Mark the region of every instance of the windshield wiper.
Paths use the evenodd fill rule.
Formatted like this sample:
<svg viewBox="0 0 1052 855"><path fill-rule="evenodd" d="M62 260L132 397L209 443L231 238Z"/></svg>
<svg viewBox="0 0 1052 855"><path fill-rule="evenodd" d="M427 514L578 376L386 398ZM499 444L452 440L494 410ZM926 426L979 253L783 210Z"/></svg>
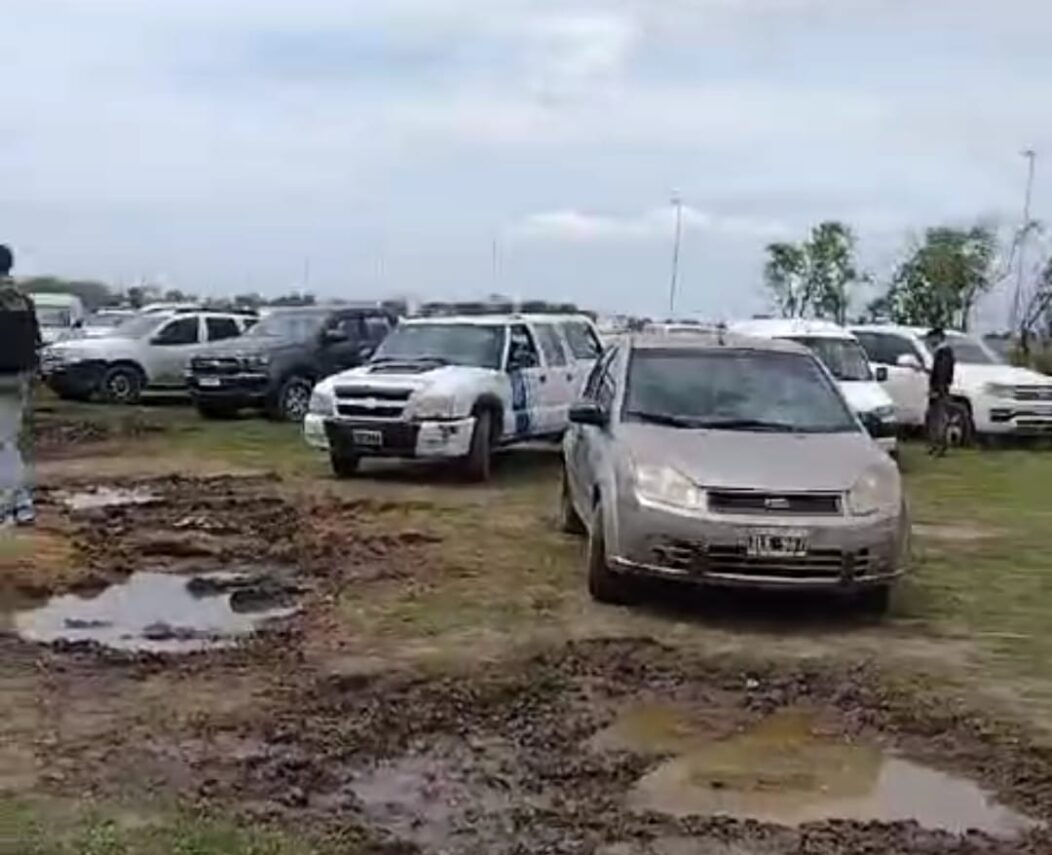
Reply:
<svg viewBox="0 0 1052 855"><path fill-rule="evenodd" d="M625 415L650 423L680 428L690 429L699 427L697 421L686 417L665 413L658 413L635 410L627 410Z"/></svg>
<svg viewBox="0 0 1052 855"><path fill-rule="evenodd" d="M707 429L782 432L797 432L803 430L795 425L782 422L753 419L741 418L737 419L725 419L701 420L697 422L696 426Z"/></svg>

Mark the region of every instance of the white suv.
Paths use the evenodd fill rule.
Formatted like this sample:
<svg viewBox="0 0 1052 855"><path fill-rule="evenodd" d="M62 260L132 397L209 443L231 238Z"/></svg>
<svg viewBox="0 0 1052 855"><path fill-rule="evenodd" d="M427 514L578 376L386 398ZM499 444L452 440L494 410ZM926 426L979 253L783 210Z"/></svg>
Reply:
<svg viewBox="0 0 1052 855"><path fill-rule="evenodd" d="M952 331L946 335L957 361L951 395L958 405L953 410L950 421L951 441L962 442L978 437L1012 434L1032 434L1052 431L1052 378L1029 369L1008 365L979 338ZM905 425L924 426L928 398L928 374L932 365L932 351L927 342L928 328L887 325L868 325L851 328L874 363L886 367L889 375L885 385L895 402L900 419Z"/></svg>
<svg viewBox="0 0 1052 855"><path fill-rule="evenodd" d="M568 413L602 349L598 333L588 317L575 315L493 315L411 319L401 323L384 341L368 364L327 378L315 387L304 429L307 442L329 453L333 470L339 477L353 474L363 456L461 459L472 478L484 481L489 475L493 448L531 439L560 437L568 425Z"/></svg>
<svg viewBox="0 0 1052 855"><path fill-rule="evenodd" d="M41 356L41 372L45 381L61 398L85 400L98 393L105 399L117 403L133 403L145 389L171 390L185 388L189 359L213 342L239 336L256 320L253 316L207 311L161 312L142 315L123 322L106 336L65 341L45 348Z"/></svg>

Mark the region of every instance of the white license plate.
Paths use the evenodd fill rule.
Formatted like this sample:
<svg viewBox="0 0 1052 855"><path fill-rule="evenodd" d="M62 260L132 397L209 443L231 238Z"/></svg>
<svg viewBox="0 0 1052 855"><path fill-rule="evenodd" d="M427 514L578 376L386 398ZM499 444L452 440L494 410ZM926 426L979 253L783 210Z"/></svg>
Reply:
<svg viewBox="0 0 1052 855"><path fill-rule="evenodd" d="M808 533L805 531L790 529L748 531L746 547L748 555L752 557L767 558L802 557L806 556L808 552Z"/></svg>
<svg viewBox="0 0 1052 855"><path fill-rule="evenodd" d="M380 447L382 444L382 432L378 430L366 430L356 429L352 431L352 439L355 445L370 447Z"/></svg>
<svg viewBox="0 0 1052 855"><path fill-rule="evenodd" d="M216 388L222 385L220 378L216 377L199 377L198 382L199 386L205 388Z"/></svg>

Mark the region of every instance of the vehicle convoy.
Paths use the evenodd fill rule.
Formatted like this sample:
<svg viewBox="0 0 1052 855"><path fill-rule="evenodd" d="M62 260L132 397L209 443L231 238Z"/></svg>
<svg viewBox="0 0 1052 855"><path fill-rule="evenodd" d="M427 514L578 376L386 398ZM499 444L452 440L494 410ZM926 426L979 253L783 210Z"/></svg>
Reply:
<svg viewBox="0 0 1052 855"><path fill-rule="evenodd" d="M899 425L894 401L883 387L888 378L888 370L883 367L872 369L866 353L855 336L845 328L829 321L806 319L753 319L732 324L731 328L736 334L794 341L808 347L816 354L835 379L849 404L859 416L867 430L881 448L893 456L897 453L897 436Z"/></svg>
<svg viewBox="0 0 1052 855"><path fill-rule="evenodd" d="M632 576L661 577L704 585L780 589L816 589L847 595L878 611L886 608L891 584L903 573L907 562L909 522L897 466L873 442L813 353L796 343L717 334L697 337L631 336L605 353L589 378L581 401L570 412L571 427L565 435L561 519L564 530L588 535L588 585L594 599L625 604L637 594Z"/></svg>
<svg viewBox="0 0 1052 855"><path fill-rule="evenodd" d="M473 480L488 479L494 449L529 439L558 438L566 428L569 408L603 347L593 324L586 316L516 314L421 318L404 321L388 336L368 364L332 377L316 385L304 426L307 442L329 453L333 470L339 476L351 476L364 456L460 460Z"/></svg>
<svg viewBox="0 0 1052 855"><path fill-rule="evenodd" d="M66 340L77 336L78 332L84 321L86 313L81 299L74 294L42 292L29 294L34 304L43 343L47 345Z"/></svg>
<svg viewBox="0 0 1052 855"><path fill-rule="evenodd" d="M185 388L187 364L191 357L210 343L240 336L253 319L240 314L206 311L147 314L125 321L104 337L75 339L43 348L41 359L41 372L45 381L61 398L85 400L97 395L113 403L135 403L144 390L176 390Z"/></svg>
<svg viewBox="0 0 1052 855"><path fill-rule="evenodd" d="M1052 432L1052 378L1030 369L1009 365L980 339L960 332L947 331L947 342L954 352L956 366L951 398L955 404L947 416L950 443L960 444L1004 435L1030 435ZM852 328L873 363L886 369L888 374L887 388L893 399L902 424L921 428L925 423L928 398L928 373L932 368L933 353L927 339L929 329L894 325L867 325Z"/></svg>
<svg viewBox="0 0 1052 855"><path fill-rule="evenodd" d="M204 349L190 360L188 379L191 395L199 412L206 417L227 417L244 408L260 409L273 418L300 422L306 415L314 386L321 379L360 364L368 358L397 322L397 318L386 309L373 305L340 305L272 310L241 338Z"/></svg>

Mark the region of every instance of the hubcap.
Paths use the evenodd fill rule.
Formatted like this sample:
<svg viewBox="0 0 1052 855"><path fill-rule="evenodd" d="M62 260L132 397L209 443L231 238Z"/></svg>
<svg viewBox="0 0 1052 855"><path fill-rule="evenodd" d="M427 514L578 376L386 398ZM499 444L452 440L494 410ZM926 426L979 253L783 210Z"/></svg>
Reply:
<svg viewBox="0 0 1052 855"><path fill-rule="evenodd" d="M123 399L127 397L131 394L132 386L130 379L125 374L121 373L111 377L109 384L109 389L111 396L117 399Z"/></svg>

